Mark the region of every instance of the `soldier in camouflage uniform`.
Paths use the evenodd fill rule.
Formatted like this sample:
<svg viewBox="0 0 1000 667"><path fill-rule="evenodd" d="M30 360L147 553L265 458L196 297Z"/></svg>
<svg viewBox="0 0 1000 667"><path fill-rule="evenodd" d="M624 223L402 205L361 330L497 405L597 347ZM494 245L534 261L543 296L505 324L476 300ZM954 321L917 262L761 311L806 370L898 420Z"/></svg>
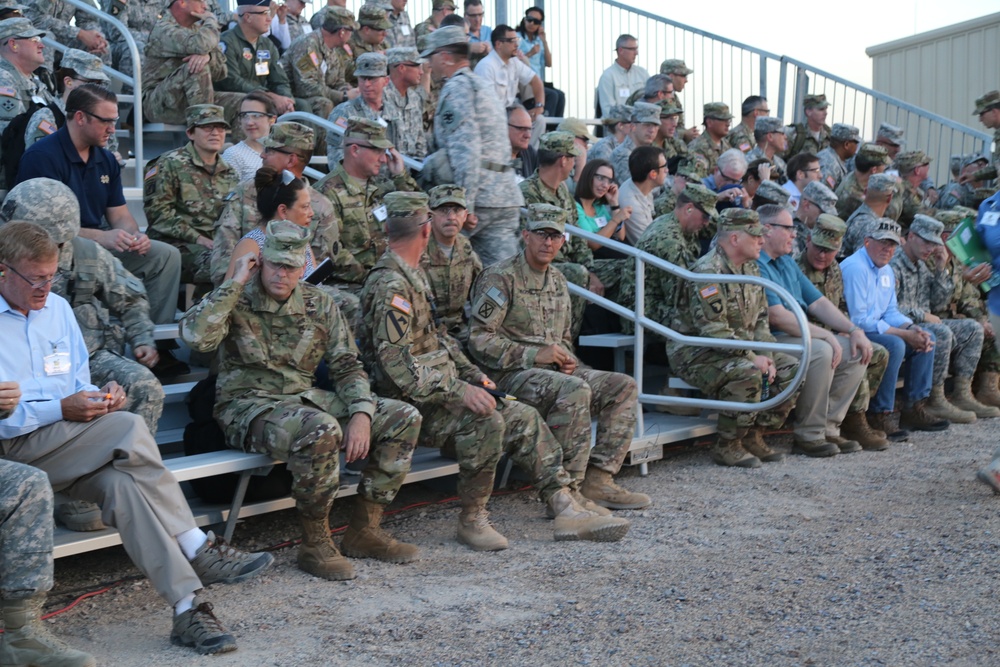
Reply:
<svg viewBox="0 0 1000 667"><path fill-rule="evenodd" d="M787 165L781 155L787 146L787 141L779 118L766 116L760 116L755 119L754 133L756 144L746 155L747 163L760 159L766 159L772 164L770 180L780 184L785 183L788 179L788 172Z"/></svg>
<svg viewBox="0 0 1000 667"><path fill-rule="evenodd" d="M77 48L102 57L106 62L110 63L110 56L107 41L96 16L80 9L62 0L33 0L26 4L25 16L40 30L46 31L58 42L68 47ZM54 71L54 50L49 50L46 55L45 68L51 72ZM98 8L97 3L92 0L86 0L91 6Z"/></svg>
<svg viewBox="0 0 1000 667"><path fill-rule="evenodd" d="M864 245L864 241L869 227L877 225L880 218L884 217L893 199L898 177L885 173L876 173L868 177L864 195L864 203L857 207L846 221L847 230L838 259L848 256Z"/></svg>
<svg viewBox="0 0 1000 667"><path fill-rule="evenodd" d="M820 161L821 177L824 185L835 191L848 172L847 160L853 157L860 143L860 133L858 128L852 125L840 123L834 123L830 135L830 145L824 148L816 154Z"/></svg>
<svg viewBox="0 0 1000 667"><path fill-rule="evenodd" d="M342 128L346 128L350 118L363 118L385 127L388 140L395 143L395 138L402 134L401 119L390 117L385 114L383 91L388 83L387 57L380 53L367 53L358 57L355 63L355 72L360 93L358 97L341 103L332 110L327 120ZM344 152L342 135L336 132L328 132L326 138L328 165L334 165L342 160Z"/></svg>
<svg viewBox="0 0 1000 667"><path fill-rule="evenodd" d="M756 354L753 350L720 350L668 341L667 350L671 368L676 375L714 399L751 403L762 402L765 385L772 396L784 390L794 376L799 362L785 353ZM759 286L736 283L693 283L688 285L677 308L671 328L684 335L714 338L776 342L769 328L765 290ZM760 276L756 261L763 242L763 229L755 212L737 207L722 211L716 247L689 267L692 272ZM781 428L794 405L794 400L788 400L778 406L764 412L741 412L719 411L718 438L710 450L711 459L722 466L759 467L762 461L752 452L757 451L769 458L773 456L761 437L763 428Z"/></svg>
<svg viewBox="0 0 1000 667"><path fill-rule="evenodd" d="M386 52L390 81L383 91L383 112L395 134L388 136L402 154L422 160L428 154L427 139L423 125L423 111L427 103L428 93L421 83L422 76L421 59L416 49L407 47L393 47Z"/></svg>
<svg viewBox="0 0 1000 667"><path fill-rule="evenodd" d="M483 271L473 289L469 349L474 359L494 378L500 388L539 410L564 452L563 466L571 477L570 488L600 506L612 509L642 508L651 502L647 496L617 487L612 476L617 474L630 446L634 432L638 391L634 380L625 374L593 370L582 366L573 351L569 295L566 281L560 272L552 270L551 263L564 242L566 211L550 204L531 204L522 237L525 250ZM593 449L588 451L592 418L596 419L596 440Z"/></svg>
<svg viewBox="0 0 1000 667"><path fill-rule="evenodd" d="M836 217L836 208L837 196L820 181L810 181L802 191L799 205L793 214L796 234L793 256L797 258L805 251L806 245L810 237L810 232L821 213ZM840 239L838 239L837 246L839 251L840 245ZM843 308L841 312L847 312Z"/></svg>
<svg viewBox="0 0 1000 667"><path fill-rule="evenodd" d="M989 158L984 154L972 154L965 156L959 156L958 169L960 173L956 176L956 180L949 182L942 190L940 197L935 205L938 209L945 210L957 207L965 207L974 208L975 190L983 185L982 181L966 180L962 183L958 182L968 176L973 175L989 164ZM955 174L954 163L952 173ZM952 160L955 160L956 156L952 156Z"/></svg>
<svg viewBox="0 0 1000 667"><path fill-rule="evenodd" d="M850 218L853 212L863 203L870 176L884 172L890 163L886 148L870 143L862 145L855 158L855 169L846 175L835 191L838 198L837 207L837 216L846 221L850 230ZM891 211L887 210L884 216L892 218Z"/></svg>
<svg viewBox="0 0 1000 667"><path fill-rule="evenodd" d="M725 136L731 146L738 149L745 154L756 146L756 141L754 137L755 118L769 115L768 102L766 98L756 95L751 95L744 100L741 106L741 122Z"/></svg>
<svg viewBox="0 0 1000 667"><path fill-rule="evenodd" d="M358 26L349 40L350 50L353 56L355 66L360 57L365 54L374 53L383 54L390 47L385 40L386 31L393 26L387 19L385 10L372 5L365 5L360 8L358 16ZM348 82L354 85L358 85L357 76L361 76L349 65L347 73Z"/></svg>
<svg viewBox="0 0 1000 667"><path fill-rule="evenodd" d="M429 204L431 211L431 234L426 251L421 258L421 267L424 272L436 305L436 315L449 335L461 343L463 347L467 344L469 333L467 309L472 286L482 269L482 264L467 238L460 234L467 216L467 207L464 190L457 185L441 185L431 189L429 193Z"/></svg>
<svg viewBox="0 0 1000 667"><path fill-rule="evenodd" d="M52 523L53 495L47 475L37 468L0 459L0 559L0 617L6 630L0 637L0 661L4 664L56 664L67 667L95 667L97 663L92 656L72 649L50 634L41 617L47 593L53 587L53 527ZM0 419L7 417L15 404L6 403L0 406ZM14 384L4 382L0 387Z"/></svg>
<svg viewBox="0 0 1000 667"><path fill-rule="evenodd" d="M927 261L937 246L943 245L941 234L944 225L933 218L918 213L906 237L906 243L897 250L890 263L896 276L899 311L932 332L936 339L931 396L927 408L931 414L954 422L969 423L980 417L1000 417L1000 409L979 403L972 394L972 381L983 349L984 335L983 325L973 319L942 319L932 314L932 306L950 299L952 286L940 276L941 267L928 265ZM954 387L950 400L945 398L944 384L950 368Z"/></svg>
<svg viewBox="0 0 1000 667"><path fill-rule="evenodd" d="M379 3L386 12L386 17L392 27L386 31L385 40L390 48L402 47L416 49L416 36L409 16L405 9L408 0L383 0ZM367 0L370 4L372 0Z"/></svg>
<svg viewBox="0 0 1000 667"><path fill-rule="evenodd" d="M633 111L631 118L632 130L625 139L614 148L609 159L613 167L617 184L621 185L630 178L628 163L630 155L637 147L652 145L656 136L660 129L660 106L642 102L638 102L632 107Z"/></svg>
<svg viewBox="0 0 1000 667"><path fill-rule="evenodd" d="M689 152L702 155L708 160L710 170L714 169L719 156L731 147L726 138L729 131L732 118L728 105L720 102L713 102L704 104L703 113L705 131L687 145Z"/></svg>
<svg viewBox="0 0 1000 667"><path fill-rule="evenodd" d="M995 90L987 93L975 101L975 109L972 115L978 116L981 123L988 129L994 129L994 136L992 164L988 165L968 176L963 175L960 179L960 183L971 181L989 181L997 178L1000 167L1000 91Z"/></svg>
<svg viewBox="0 0 1000 667"><path fill-rule="evenodd" d="M587 154L587 160L602 159L610 162L613 150L626 138L631 131L631 119L634 108L624 105L615 105L605 112L601 120L604 130L604 136L591 146Z"/></svg>
<svg viewBox="0 0 1000 667"><path fill-rule="evenodd" d="M128 29L136 44L145 74L145 54L152 29L163 13L164 3L160 0L101 0L102 10L121 21ZM134 73L132 56L124 37L116 30L109 30L108 40L110 44L111 62L113 68L127 74Z"/></svg>
<svg viewBox="0 0 1000 667"><path fill-rule="evenodd" d="M687 145L680 139L674 136L682 110L674 100L662 100L657 104L660 108L660 129L652 144L663 149L667 160L677 155L687 155L688 151Z"/></svg>
<svg viewBox="0 0 1000 667"><path fill-rule="evenodd" d="M113 380L123 387L126 395L123 409L141 416L151 433L155 433L163 410L164 392L160 382L151 371L159 360L153 335L154 325L149 316L150 308L145 289L141 281L128 272L112 254L95 242L78 236L80 225L79 201L68 186L52 179L38 178L24 181L11 190L0 209L0 225L16 220L32 222L43 227L57 243L63 244L60 252L59 271L52 285L52 291L67 300L72 307L87 346L92 381L101 386ZM134 360L126 357L126 344L131 348ZM88 521L97 529L101 528L100 519Z"/></svg>
<svg viewBox="0 0 1000 667"><path fill-rule="evenodd" d="M293 96L300 98L311 98L313 102L313 112L322 117L328 116L335 105L357 96L359 92L347 82L347 69L353 67L353 61L343 47L347 40L347 34L356 28L352 13L344 8L334 7L324 13L325 18L320 28L293 41L289 48L282 56L281 60L290 80Z"/></svg>
<svg viewBox="0 0 1000 667"><path fill-rule="evenodd" d="M230 448L266 453L286 462L293 478L292 491L305 535L297 557L300 569L329 580L354 579L353 566L338 552L331 539L328 517L339 483L339 451L344 448L347 462L369 458L358 486L359 499L341 546L347 555L403 563L417 559L417 547L398 542L379 528L384 507L391 503L410 468L421 422L420 414L410 405L372 395L351 331L331 296L321 289L302 281L309 231L289 221L270 221L260 258L250 252L237 260L234 275L183 316L180 325L182 337L191 347L204 353L221 347L216 415ZM325 358L334 390L313 388L314 372Z"/></svg>
<svg viewBox="0 0 1000 667"><path fill-rule="evenodd" d="M144 178L144 206L150 238L167 242L179 249L182 263L182 282L195 283L198 289L198 296L212 288L210 263L215 225L225 204L225 199L238 184L236 173L219 155L229 126L224 117L225 109L216 105L195 105L187 109L187 135L190 141L187 145L159 156L154 166L148 168Z"/></svg>
<svg viewBox="0 0 1000 667"><path fill-rule="evenodd" d="M788 126L786 133L788 140L788 148L784 156L787 160L798 153L807 152L816 155L830 144L831 128L825 124L829 104L824 94L805 95L803 102L803 111L806 118L806 123L798 123Z"/></svg>
<svg viewBox="0 0 1000 667"><path fill-rule="evenodd" d="M688 77L695 71L687 66L684 60L676 59L667 59L662 62L660 68L660 73L669 76L672 82L674 91L674 99L678 107L682 107L679 95L684 89L687 83ZM689 144L699 135L699 130L695 127L686 128L683 113L677 122L682 131L682 139Z"/></svg>
<svg viewBox="0 0 1000 667"><path fill-rule="evenodd" d="M921 151L908 151L899 153L896 158L894 165L900 176L902 185L902 195L899 199L900 213L897 219L904 232L908 229L915 215L920 214L927 216L933 215L931 196L925 193L920 186L927 177L932 159Z"/></svg>
<svg viewBox="0 0 1000 667"><path fill-rule="evenodd" d="M847 227L842 220L827 212L819 215L812 228L805 232L808 238L804 251L797 258L798 266L809 281L833 304L842 312L848 312L844 291L843 278L838 264L834 258L840 247ZM862 380L841 425L841 437L859 442L864 449L880 451L889 447L885 432L872 429L868 423L866 414L872 392L878 389L889 360L888 350L883 346L871 341L872 355ZM826 327L823 323L813 319L814 324Z"/></svg>
<svg viewBox="0 0 1000 667"><path fill-rule="evenodd" d="M340 223L339 235L344 251L336 264L332 279L341 290L355 295L359 293L368 273L386 248L384 226L387 214L381 198L388 192L395 190L418 191L419 187L406 170L400 157L386 137L384 128L377 123L363 118L351 118L347 123L344 136L344 159L331 167L331 172L316 184L316 190L326 197L333 206L335 219ZM379 177L382 167L387 164L391 180ZM391 163L386 156L387 151L393 155Z"/></svg>
<svg viewBox="0 0 1000 667"><path fill-rule="evenodd" d="M654 200L654 217L657 218L673 211L676 205L677 197L687 184L694 184L701 185L704 179L708 177L709 172L707 159L700 155L689 154L678 163L671 187L664 187Z"/></svg>
<svg viewBox="0 0 1000 667"><path fill-rule="evenodd" d="M425 20L416 25L414 30L416 39L429 35L440 27L441 20L446 16L456 11L456 4L451 0L432 0L432 14Z"/></svg>

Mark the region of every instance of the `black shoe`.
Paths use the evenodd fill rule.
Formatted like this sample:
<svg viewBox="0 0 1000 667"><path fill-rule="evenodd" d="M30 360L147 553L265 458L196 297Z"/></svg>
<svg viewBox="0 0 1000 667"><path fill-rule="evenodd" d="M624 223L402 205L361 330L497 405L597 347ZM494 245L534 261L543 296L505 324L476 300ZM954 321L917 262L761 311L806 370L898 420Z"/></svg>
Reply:
<svg viewBox="0 0 1000 667"><path fill-rule="evenodd" d="M173 378L190 373L191 369L185 362L178 360L169 350L161 350L159 353L159 362L151 369L154 375L161 380Z"/></svg>

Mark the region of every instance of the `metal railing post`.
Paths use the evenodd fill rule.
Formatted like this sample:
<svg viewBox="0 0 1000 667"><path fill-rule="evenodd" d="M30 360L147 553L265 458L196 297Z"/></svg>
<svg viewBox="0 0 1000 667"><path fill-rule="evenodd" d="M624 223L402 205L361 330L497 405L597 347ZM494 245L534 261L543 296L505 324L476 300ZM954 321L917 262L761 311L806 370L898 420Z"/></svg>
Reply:
<svg viewBox="0 0 1000 667"><path fill-rule="evenodd" d="M785 107L787 80L787 64L783 56L779 62L779 84L777 106L777 117L785 120Z"/></svg>
<svg viewBox="0 0 1000 667"><path fill-rule="evenodd" d="M298 121L312 124L323 128L329 132L334 132L343 136L345 129L333 123L328 120L307 112L298 111L294 111L281 115L277 121ZM414 158L401 154L405 165L410 168L419 172L423 167L423 162ZM331 170L335 165L327 165Z"/></svg>
<svg viewBox="0 0 1000 667"><path fill-rule="evenodd" d="M508 0L496 0L496 24L508 24Z"/></svg>

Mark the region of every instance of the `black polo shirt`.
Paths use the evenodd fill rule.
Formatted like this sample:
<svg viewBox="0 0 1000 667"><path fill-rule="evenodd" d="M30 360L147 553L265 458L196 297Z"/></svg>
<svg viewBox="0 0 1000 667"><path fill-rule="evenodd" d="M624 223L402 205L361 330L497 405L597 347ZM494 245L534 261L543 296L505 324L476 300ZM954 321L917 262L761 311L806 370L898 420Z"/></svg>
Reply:
<svg viewBox="0 0 1000 667"><path fill-rule="evenodd" d="M23 153L18 170L17 183L37 177L46 177L63 182L75 193L79 201L81 216L81 227L86 228L103 228L102 221L108 208L125 205L120 167L111 152L102 147L91 147L88 159L85 163L72 143L67 127L64 126L53 134L38 140Z"/></svg>

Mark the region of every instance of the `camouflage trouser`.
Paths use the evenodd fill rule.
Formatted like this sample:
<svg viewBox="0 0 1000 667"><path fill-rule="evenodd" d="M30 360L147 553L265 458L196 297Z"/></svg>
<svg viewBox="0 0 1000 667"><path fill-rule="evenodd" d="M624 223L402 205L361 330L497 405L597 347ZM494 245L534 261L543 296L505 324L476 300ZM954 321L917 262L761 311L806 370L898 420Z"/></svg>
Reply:
<svg viewBox="0 0 1000 667"><path fill-rule="evenodd" d="M473 211L478 218L477 226L469 233L470 242L482 261L484 267L490 266L517 253L519 249L518 243L519 213L519 207L491 208L478 207Z"/></svg>
<svg viewBox="0 0 1000 667"><path fill-rule="evenodd" d="M552 264L565 278L568 282L579 286L585 289L589 289L590 279L590 272L581 264L561 262ZM571 295L571 331L574 341L579 334L582 326L583 315L587 304L586 299L575 295Z"/></svg>
<svg viewBox="0 0 1000 667"><path fill-rule="evenodd" d="M547 502L551 496L570 484L571 479L564 467L563 450L538 411L531 406L517 402L501 400L497 400L498 410L503 417L505 424L503 443L504 451L516 465L529 473L542 501Z"/></svg>
<svg viewBox="0 0 1000 667"><path fill-rule="evenodd" d="M181 255L181 283L194 283L203 289L207 287L207 291L211 291L212 286L210 262L211 258L211 250L196 243L175 243Z"/></svg>
<svg viewBox="0 0 1000 667"><path fill-rule="evenodd" d="M871 394L877 390L888 364L889 358L888 350L884 346L873 342L872 346L873 350L871 359L867 367L865 375L848 410L848 414L867 411Z"/></svg>
<svg viewBox="0 0 1000 667"><path fill-rule="evenodd" d="M984 333L982 325L971 319L946 319L939 323L921 323L919 326L933 332L936 338L936 345L934 349L934 358L932 386L939 386L944 382L950 367L952 376L971 378L974 374L982 352Z"/></svg>
<svg viewBox="0 0 1000 667"><path fill-rule="evenodd" d="M631 444L635 428L637 404L637 388L633 379L627 375L578 367L572 375L538 368L504 374L498 384L505 391L537 409L545 419L550 431L562 447L563 465L572 480L571 485L578 489L589 464L614 475L618 472ZM597 420L596 439L593 449L590 449L592 417Z"/></svg>
<svg viewBox="0 0 1000 667"><path fill-rule="evenodd" d="M211 74L207 66L197 74L191 74L188 70L188 64L184 63L170 74L152 90L143 92L143 114L151 122L186 125L186 107L198 104L216 103ZM227 119L231 124L235 117L235 111L230 120L227 108Z"/></svg>
<svg viewBox="0 0 1000 667"><path fill-rule="evenodd" d="M52 527L53 495L46 473L30 466L0 459L0 551L0 599L23 599L51 590L53 583L53 548Z"/></svg>
<svg viewBox="0 0 1000 667"><path fill-rule="evenodd" d="M623 270L626 265L625 259L594 259L594 271L604 288L604 297L612 301L618 302L619 290L619 285L621 281Z"/></svg>
<svg viewBox="0 0 1000 667"><path fill-rule="evenodd" d="M979 372L996 373L1000 373L1000 350L998 350L996 339L994 335L984 335L984 340L982 352L978 368Z"/></svg>
<svg viewBox="0 0 1000 667"><path fill-rule="evenodd" d="M445 406L435 406L423 405L422 412L425 416L424 425L420 433L420 445L440 449L444 455L457 460L459 467L457 490L463 507L485 507L493 488L496 467L501 457L505 432L504 416L498 410L484 416L463 408L456 412Z"/></svg>
<svg viewBox="0 0 1000 667"><path fill-rule="evenodd" d="M675 374L710 397L720 400L749 403L762 402L762 373L746 356L735 356L735 352L717 351L704 348L687 347L679 350L670 355L670 366ZM718 434L720 438L734 440L742 438L753 425L768 428L781 428L795 403L794 397L771 410L759 412L741 412L719 411ZM776 367L776 377L769 390L772 397L787 387L798 369L798 359L782 353L766 354L773 359Z"/></svg>
<svg viewBox="0 0 1000 667"><path fill-rule="evenodd" d="M339 485L339 450L348 418L339 420L316 406L295 401L276 402L275 408L256 417L251 423L245 443L248 449L267 454L286 462L293 479L292 492L298 510L306 517L319 518L327 516ZM402 402L379 398L371 426L371 441L368 465L363 472L358 494L374 503L389 504L394 497L410 467L420 427L420 415L414 408Z"/></svg>
<svg viewBox="0 0 1000 667"><path fill-rule="evenodd" d="M126 403L122 409L140 416L144 420L151 434L156 434L159 419L162 413L165 397L163 387L152 371L138 362L127 358L108 350L97 350L89 359L92 382L100 387L113 380L122 386L126 394Z"/></svg>

